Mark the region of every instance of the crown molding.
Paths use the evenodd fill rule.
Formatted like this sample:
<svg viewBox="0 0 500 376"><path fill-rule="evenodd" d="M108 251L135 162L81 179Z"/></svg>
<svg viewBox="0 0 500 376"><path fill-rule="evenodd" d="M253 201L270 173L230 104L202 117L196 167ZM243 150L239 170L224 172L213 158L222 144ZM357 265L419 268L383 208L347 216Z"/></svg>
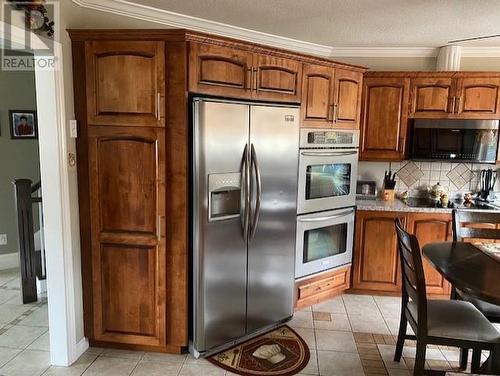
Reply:
<svg viewBox="0 0 500 376"><path fill-rule="evenodd" d="M212 21L168 11L156 8L134 3L124 0L71 0L76 4L82 7L91 9L120 15L177 28L183 28L195 31L218 35L271 46L279 48L288 49L303 53L326 57L331 56L332 51L332 47L317 44L270 34Z"/></svg>
<svg viewBox="0 0 500 376"><path fill-rule="evenodd" d="M338 47L334 47L332 53L331 57L436 57L440 48L430 47Z"/></svg>
<svg viewBox="0 0 500 376"><path fill-rule="evenodd" d="M469 46L471 47L462 47L462 51L461 53L462 57L500 57L500 47L496 47L494 46L490 47L486 46L475 47Z"/></svg>
<svg viewBox="0 0 500 376"><path fill-rule="evenodd" d="M332 47L252 30L196 17L181 14L123 0L71 0L78 6L90 9L133 18L148 22L164 25L175 28L180 28L232 38L294 51L328 58L355 57L419 57L436 58L440 47ZM462 47L462 57L500 57L500 47Z"/></svg>

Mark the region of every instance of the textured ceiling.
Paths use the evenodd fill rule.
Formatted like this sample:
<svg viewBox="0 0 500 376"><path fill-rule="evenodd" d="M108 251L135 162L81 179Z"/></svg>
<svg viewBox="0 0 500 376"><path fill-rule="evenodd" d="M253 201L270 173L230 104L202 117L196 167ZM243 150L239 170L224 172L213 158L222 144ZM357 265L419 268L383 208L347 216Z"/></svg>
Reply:
<svg viewBox="0 0 500 376"><path fill-rule="evenodd" d="M500 34L500 0L250 0L128 0L133 2L183 14L286 37L336 47L354 47L358 46L379 47L439 47L451 40L493 34ZM500 37L485 41L478 41L462 43L467 46L478 46L485 45L500 46Z"/></svg>

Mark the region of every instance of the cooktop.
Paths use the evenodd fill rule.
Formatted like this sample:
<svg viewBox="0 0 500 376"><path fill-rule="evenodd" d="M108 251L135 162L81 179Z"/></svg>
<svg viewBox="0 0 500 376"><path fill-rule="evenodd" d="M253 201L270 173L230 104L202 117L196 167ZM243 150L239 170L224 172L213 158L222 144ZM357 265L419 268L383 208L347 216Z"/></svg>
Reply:
<svg viewBox="0 0 500 376"><path fill-rule="evenodd" d="M462 200L456 200L454 201L449 201L447 208L452 209L464 209L487 210L498 210L499 208L495 205L483 201L477 200L473 200L469 202L465 202ZM427 198L417 198L411 197L402 201L410 207L425 208L442 208L441 203Z"/></svg>

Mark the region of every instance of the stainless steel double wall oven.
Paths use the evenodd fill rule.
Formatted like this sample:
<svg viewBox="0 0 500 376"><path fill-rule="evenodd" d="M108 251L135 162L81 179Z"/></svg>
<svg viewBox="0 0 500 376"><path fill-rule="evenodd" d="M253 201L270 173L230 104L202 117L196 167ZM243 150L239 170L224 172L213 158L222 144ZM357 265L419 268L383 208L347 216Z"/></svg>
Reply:
<svg viewBox="0 0 500 376"><path fill-rule="evenodd" d="M359 131L354 130L312 129L302 128L300 134L298 206L295 275L297 279L337 267L351 263L352 259L356 186L358 157Z"/></svg>

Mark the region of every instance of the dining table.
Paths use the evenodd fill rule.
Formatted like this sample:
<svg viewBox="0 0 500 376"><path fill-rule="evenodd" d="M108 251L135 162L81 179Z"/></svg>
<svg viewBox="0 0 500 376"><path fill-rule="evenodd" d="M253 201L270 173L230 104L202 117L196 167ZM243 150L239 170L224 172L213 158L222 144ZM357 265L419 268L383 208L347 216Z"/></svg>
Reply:
<svg viewBox="0 0 500 376"><path fill-rule="evenodd" d="M465 242L442 242L438 243L431 243L424 246L422 250L423 255L438 272L442 275L457 289L492 304L500 305L500 243L494 243L499 245L492 245L476 244ZM480 368L480 374L489 374L500 375L500 346L497 346Z"/></svg>

